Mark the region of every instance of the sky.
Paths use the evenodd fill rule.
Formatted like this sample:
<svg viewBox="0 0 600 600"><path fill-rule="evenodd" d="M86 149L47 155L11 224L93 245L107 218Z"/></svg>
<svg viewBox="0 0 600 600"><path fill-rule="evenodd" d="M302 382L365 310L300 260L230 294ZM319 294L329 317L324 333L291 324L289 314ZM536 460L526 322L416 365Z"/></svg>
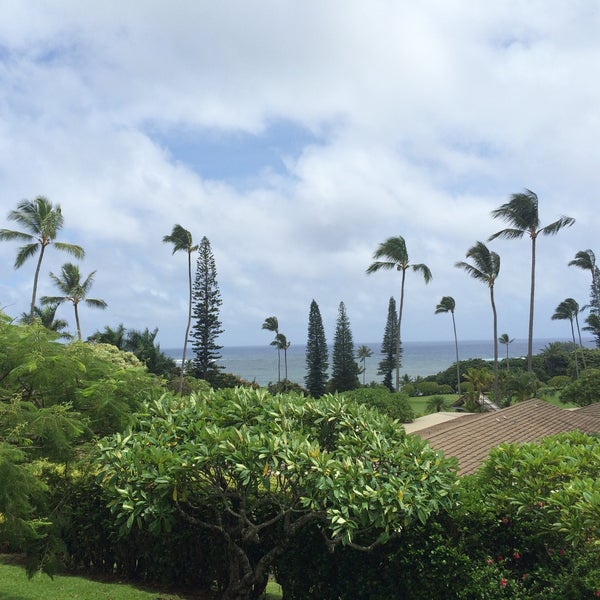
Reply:
<svg viewBox="0 0 600 600"><path fill-rule="evenodd" d="M211 243L222 300L222 346L269 344L273 334L260 328L266 316L278 316L280 329L292 344L305 344L311 300L318 302L328 341L332 341L340 301L345 304L355 344L382 341L390 296L399 297L399 272L365 273L379 244L390 237L404 236L411 262L428 264L434 278L427 286L418 273L407 273L402 338L408 341L453 340L450 316L433 314L442 296L454 297L459 339L493 339L489 289L455 267L471 246L507 226L489 213L526 188L537 192L542 227L565 215L577 219L572 227L538 241L535 338L569 338L569 322L550 320L556 306L569 296L583 305L589 300L590 273L567 265L577 251L598 246L600 171L600 6L593 0L507 0L493 3L462 0L387 1L329 0L190 0L158 1L0 0L0 228L19 229L7 216L19 201L42 195L60 205L66 222L57 240L83 245L82 275L97 271L90 297L106 300L108 309L80 308L84 338L106 326L157 329L161 348L182 347L187 315L187 257L161 241L177 222L190 231L197 244L205 235ZM530 240L489 241L488 246L501 256L501 270L495 287L499 331L518 339L527 338L529 292ZM13 270L18 242L0 242L0 308L17 318L30 304L35 258ZM48 275L73 258L50 247L42 266L38 295L57 293ZM64 304L56 314L75 326L72 305Z"/></svg>

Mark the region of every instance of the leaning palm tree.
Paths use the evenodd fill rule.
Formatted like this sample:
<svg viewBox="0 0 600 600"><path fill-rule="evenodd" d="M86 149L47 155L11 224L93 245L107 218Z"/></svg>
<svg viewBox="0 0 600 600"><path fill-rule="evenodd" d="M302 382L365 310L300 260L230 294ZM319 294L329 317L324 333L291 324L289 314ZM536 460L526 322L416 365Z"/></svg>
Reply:
<svg viewBox="0 0 600 600"><path fill-rule="evenodd" d="M271 316L266 318L262 325L262 329L275 333L275 338L271 344L277 348L278 368L278 384L281 380L281 345L277 341L277 336L279 335L279 331L278 320L276 316Z"/></svg>
<svg viewBox="0 0 600 600"><path fill-rule="evenodd" d="M577 328L579 340L579 346L581 350L585 370L585 358L581 341L581 337L578 319L578 315L580 311L579 304L572 298L567 298L561 302L560 302L551 318L553 320L569 320L571 329L573 346L575 351L575 364L577 378L579 375L579 370L577 358L577 350L578 346L575 335L575 323Z"/></svg>
<svg viewBox="0 0 600 600"><path fill-rule="evenodd" d="M556 221L544 227L540 227L538 208L538 196L531 190L525 189L523 193L512 194L509 202L492 211L492 217L501 219L512 226L496 233L489 237L488 242L497 238L512 239L521 239L526 233L531 238L531 269L528 344L527 364L528 370L532 372L533 340L534 301L535 285L536 248L536 240L539 235L554 235L563 228L573 225L575 219L563 215Z"/></svg>
<svg viewBox="0 0 600 600"><path fill-rule="evenodd" d="M9 212L8 219L19 223L26 231L19 231L4 229L0 229L0 240L6 241L17 240L28 242L18 250L17 256L14 264L15 269L20 268L26 260L35 255L40 250L34 276L32 295L29 314L33 321L39 275L42 261L47 247L52 244L56 249L66 252L79 259L84 258L84 249L77 245L55 241L58 231L62 229L64 222L60 205L53 205L47 198L40 196L31 201L25 200L19 202L16 209Z"/></svg>
<svg viewBox="0 0 600 600"><path fill-rule="evenodd" d="M466 257L472 260L472 264L462 261L455 263L455 266L464 270L475 279L484 283L488 286L490 293L490 299L493 316L494 364L494 399L498 401L498 345L497 322L497 315L494 297L494 286L500 270L500 258L497 253L489 250L486 245L479 241L467 251Z"/></svg>
<svg viewBox="0 0 600 600"><path fill-rule="evenodd" d="M575 258L568 263L568 266L576 266L584 270L590 271L592 281L591 292L591 311L596 312L600 311L600 291L598 288L599 282L598 280L599 270L597 266L594 252L590 249L586 249L585 251L578 251L575 256Z"/></svg>
<svg viewBox="0 0 600 600"><path fill-rule="evenodd" d="M460 375L459 356L455 318L455 301L453 297L448 296L444 296L436 307L435 314L447 313L451 313L453 327L455 346L456 364L457 386L457 392L460 396L461 391L460 382Z"/></svg>
<svg viewBox="0 0 600 600"><path fill-rule="evenodd" d="M192 253L198 249L198 245L194 245L191 233L179 224L175 224L170 235L163 236L163 242L173 244L173 248L172 255L179 251L183 251L187 252L188 262L188 316L184 339L180 377L179 392L181 396L183 389L183 384L186 361L186 355L192 316L192 261L191 257Z"/></svg>
<svg viewBox="0 0 600 600"><path fill-rule="evenodd" d="M511 339L507 333L502 333L498 340L500 344L502 344L506 346L506 368L507 372L510 371L509 360L509 346L513 341L514 343L514 338Z"/></svg>
<svg viewBox="0 0 600 600"><path fill-rule="evenodd" d="M366 359L372 356L373 352L367 345L362 345L357 348L356 354L357 358L362 364L361 371L363 375L363 386L365 385L366 371Z"/></svg>
<svg viewBox="0 0 600 600"><path fill-rule="evenodd" d="M406 271L410 268L414 271L421 273L426 284L433 278L430 269L424 264L410 264L405 241L403 237L398 236L389 238L378 246L372 257L376 260L367 269L367 274L371 274L381 270L396 270L402 273L401 282L396 348L396 371L395 378L396 390L399 390L400 380L400 359L401 337L401 326L404 298L404 291Z"/></svg>
<svg viewBox="0 0 600 600"><path fill-rule="evenodd" d="M81 281L81 275L78 266L71 263L66 263L62 266L60 277L50 272L50 277L55 284L63 294L62 296L44 296L40 299L43 305L56 304L60 304L67 301L72 303L74 307L78 339L82 339L78 307L81 302L85 302L88 306L102 309L106 308L107 304L104 300L88 298L87 295L92 286L96 271L91 272L84 281Z"/></svg>

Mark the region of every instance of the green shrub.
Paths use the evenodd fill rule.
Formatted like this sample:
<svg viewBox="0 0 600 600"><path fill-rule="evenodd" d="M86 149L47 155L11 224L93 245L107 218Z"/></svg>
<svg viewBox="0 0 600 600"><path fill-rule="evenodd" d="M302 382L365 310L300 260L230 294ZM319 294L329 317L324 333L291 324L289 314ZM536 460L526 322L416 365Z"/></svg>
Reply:
<svg viewBox="0 0 600 600"><path fill-rule="evenodd" d="M600 369L590 369L582 373L578 379L567 385L560 391L560 398L562 402L575 404L581 406L588 405L600 401Z"/></svg>
<svg viewBox="0 0 600 600"><path fill-rule="evenodd" d="M417 389L420 395L429 396L441 393L439 389L440 385L436 382L426 381L422 381L417 384Z"/></svg>
<svg viewBox="0 0 600 600"><path fill-rule="evenodd" d="M414 413L405 393L396 393L390 392L387 388L382 385L361 388L341 393L343 397L356 402L376 409L404 423L411 422L414 418Z"/></svg>

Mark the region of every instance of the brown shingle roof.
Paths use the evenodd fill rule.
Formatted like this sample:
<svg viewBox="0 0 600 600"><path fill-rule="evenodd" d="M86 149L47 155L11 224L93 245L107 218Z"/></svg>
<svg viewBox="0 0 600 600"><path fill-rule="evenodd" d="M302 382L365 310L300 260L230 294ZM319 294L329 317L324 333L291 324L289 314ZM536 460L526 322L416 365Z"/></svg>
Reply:
<svg viewBox="0 0 600 600"><path fill-rule="evenodd" d="M586 433L600 433L600 403L572 411L567 410L538 399L531 399L495 412L470 415L451 421L417 431L414 434L428 441L432 447L443 452L446 456L457 457L459 464L459 475L473 474L486 458L490 450L501 443L514 443L535 441L554 434L577 430Z"/></svg>

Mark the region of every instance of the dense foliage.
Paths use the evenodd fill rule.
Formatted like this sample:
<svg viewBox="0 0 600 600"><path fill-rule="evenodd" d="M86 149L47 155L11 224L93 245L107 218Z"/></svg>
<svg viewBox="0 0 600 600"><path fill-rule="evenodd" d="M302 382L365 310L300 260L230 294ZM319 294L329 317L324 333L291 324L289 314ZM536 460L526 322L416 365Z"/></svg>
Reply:
<svg viewBox="0 0 600 600"><path fill-rule="evenodd" d="M375 547L416 523L423 523L443 509L451 506L455 478L450 463L416 437L406 436L400 424L384 415L331 395L314 401L291 395L271 396L263 390L238 389L183 399L164 398L147 404L128 435L119 434L103 442L99 461L102 485L112 497L113 512L124 532L143 527L152 532L170 531L177 515L220 537L228 566L227 583L223 598L245 598L263 589L269 569L296 536L309 526L318 528L331 551L338 546Z"/></svg>

